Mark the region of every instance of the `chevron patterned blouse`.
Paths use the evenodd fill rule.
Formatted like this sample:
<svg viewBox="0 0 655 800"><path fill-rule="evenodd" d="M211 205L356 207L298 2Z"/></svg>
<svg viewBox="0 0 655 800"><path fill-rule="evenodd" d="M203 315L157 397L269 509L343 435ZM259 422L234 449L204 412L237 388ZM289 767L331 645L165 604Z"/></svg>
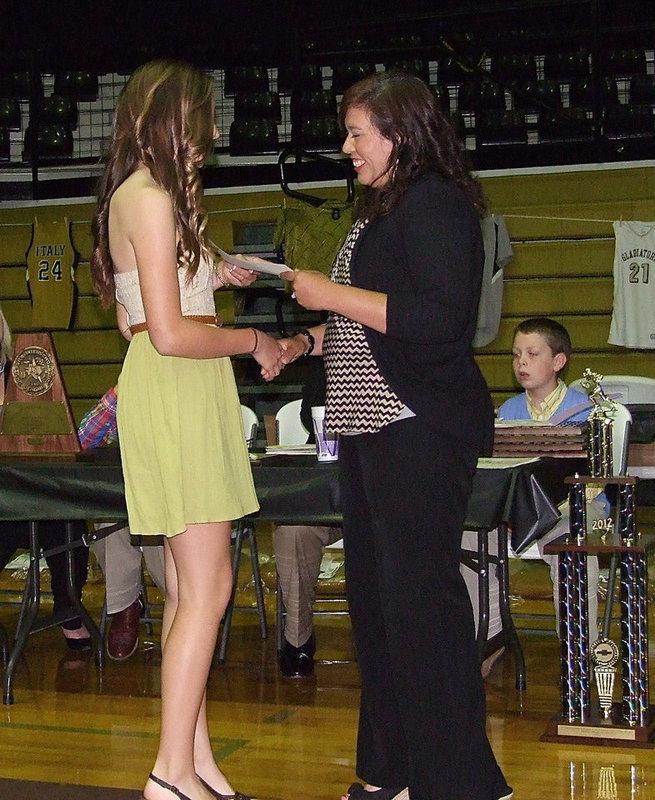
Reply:
<svg viewBox="0 0 655 800"><path fill-rule="evenodd" d="M323 354L327 379L325 430L338 433L374 433L401 416L406 407L391 389L379 370L368 345L362 325L338 314L331 313L329 318L323 344ZM335 260L330 279L340 284L350 285L350 262L355 245L368 220L356 220Z"/></svg>

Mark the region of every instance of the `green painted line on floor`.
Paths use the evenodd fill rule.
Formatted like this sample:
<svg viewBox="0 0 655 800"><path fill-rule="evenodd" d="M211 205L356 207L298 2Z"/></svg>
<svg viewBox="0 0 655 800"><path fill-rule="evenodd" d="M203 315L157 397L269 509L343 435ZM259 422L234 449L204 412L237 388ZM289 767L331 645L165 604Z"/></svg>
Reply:
<svg viewBox="0 0 655 800"><path fill-rule="evenodd" d="M24 730L62 734L76 734L106 736L114 736L130 738L151 739L157 739L160 732L149 732L125 728L99 729L45 725L40 725L25 723L0 722L0 729L13 730ZM225 758L247 745L250 740L242 739L230 739L223 737L212 737L210 739L215 756L219 759Z"/></svg>
<svg viewBox="0 0 655 800"><path fill-rule="evenodd" d="M288 709L282 710L265 718L264 721L266 723L273 723L285 721L292 717L296 713L295 710Z"/></svg>

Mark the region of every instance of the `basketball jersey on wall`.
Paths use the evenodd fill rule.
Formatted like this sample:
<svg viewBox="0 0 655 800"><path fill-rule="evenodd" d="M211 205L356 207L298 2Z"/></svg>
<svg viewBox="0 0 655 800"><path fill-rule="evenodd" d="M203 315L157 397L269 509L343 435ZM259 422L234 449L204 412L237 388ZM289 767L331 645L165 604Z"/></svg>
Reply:
<svg viewBox="0 0 655 800"><path fill-rule="evenodd" d="M68 329L72 318L74 297L74 269L76 254L70 237L70 224L67 218L48 222L35 221L33 237L27 255L27 279L32 308L31 327L36 330Z"/></svg>
<svg viewBox="0 0 655 800"><path fill-rule="evenodd" d="M609 343L632 348L655 348L655 222L625 221L615 221L613 224L615 236L613 312L608 340Z"/></svg>

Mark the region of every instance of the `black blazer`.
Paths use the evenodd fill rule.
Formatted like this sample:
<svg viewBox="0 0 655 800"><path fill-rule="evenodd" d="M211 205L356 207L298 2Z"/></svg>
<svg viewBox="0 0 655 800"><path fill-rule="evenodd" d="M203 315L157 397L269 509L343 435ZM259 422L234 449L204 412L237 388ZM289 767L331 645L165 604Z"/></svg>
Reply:
<svg viewBox="0 0 655 800"><path fill-rule="evenodd" d="M367 226L358 239L351 262L351 285L385 293L387 297L387 334L382 334L365 326L365 333L378 367L399 398L417 415L430 424L489 452L493 438L493 407L485 381L473 357L472 342L475 329L484 258L479 215L460 189L433 172L419 177L395 209Z"/></svg>

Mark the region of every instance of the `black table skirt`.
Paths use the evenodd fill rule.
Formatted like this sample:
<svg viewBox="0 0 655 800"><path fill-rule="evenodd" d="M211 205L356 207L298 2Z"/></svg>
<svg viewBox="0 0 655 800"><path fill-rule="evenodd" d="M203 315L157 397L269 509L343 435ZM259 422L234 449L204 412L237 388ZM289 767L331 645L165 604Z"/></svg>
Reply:
<svg viewBox="0 0 655 800"><path fill-rule="evenodd" d="M632 416L632 422L630 428L630 443L648 444L655 441L655 404L626 404Z"/></svg>
<svg viewBox="0 0 655 800"><path fill-rule="evenodd" d="M113 521L126 518L123 479L117 449L110 449L86 452L80 461L13 460L8 458L0 459L0 520L84 519ZM479 469L476 473L466 521L466 528L495 528L502 522L510 526L513 548L519 552L550 529L560 517L555 505L567 496L563 478L585 468L577 460L544 458L535 462L511 468ZM312 456L273 456L253 463L253 475L261 508L256 518L286 523L316 521L338 524L340 516L337 465L333 463L320 463Z"/></svg>

